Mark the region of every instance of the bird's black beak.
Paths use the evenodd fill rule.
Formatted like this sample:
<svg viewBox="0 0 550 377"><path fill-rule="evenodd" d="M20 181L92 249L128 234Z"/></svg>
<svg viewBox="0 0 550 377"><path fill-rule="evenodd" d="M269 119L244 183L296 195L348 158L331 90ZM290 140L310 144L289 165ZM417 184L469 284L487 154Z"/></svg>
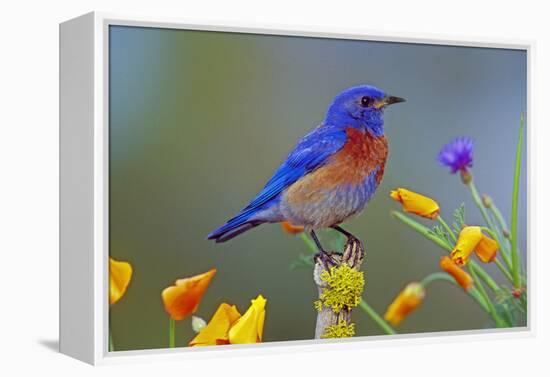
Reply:
<svg viewBox="0 0 550 377"><path fill-rule="evenodd" d="M385 100L385 104L388 105L394 104L397 103L403 102L407 101L403 98L392 96L387 96Z"/></svg>

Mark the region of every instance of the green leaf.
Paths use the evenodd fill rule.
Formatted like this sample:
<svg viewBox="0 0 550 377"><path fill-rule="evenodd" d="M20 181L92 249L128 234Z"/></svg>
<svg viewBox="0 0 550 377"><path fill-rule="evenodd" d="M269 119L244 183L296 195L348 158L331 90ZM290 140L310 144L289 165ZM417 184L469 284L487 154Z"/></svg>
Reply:
<svg viewBox="0 0 550 377"><path fill-rule="evenodd" d="M460 233L460 232L462 228L465 223L465 205L466 204L462 203L461 204L458 208L454 210L453 215L453 217L454 221L452 225L454 230L457 234Z"/></svg>
<svg viewBox="0 0 550 377"><path fill-rule="evenodd" d="M432 234L436 236L442 240L450 244L452 244L452 242L451 238L442 226L439 225L435 225L431 230Z"/></svg>
<svg viewBox="0 0 550 377"><path fill-rule="evenodd" d="M519 288L521 286L520 267L520 261L518 249L517 225L518 221L519 188L522 157L522 153L523 135L525 124L524 114L521 114L517 145L516 148L516 154L514 172L511 218L511 233L510 238L511 244L512 274L515 288Z"/></svg>
<svg viewBox="0 0 550 377"><path fill-rule="evenodd" d="M451 246L446 242L439 237L429 228L424 225L419 223L411 218L401 213L396 211L392 211L391 215L409 227L441 247L445 250L450 251L452 250L452 246Z"/></svg>
<svg viewBox="0 0 550 377"><path fill-rule="evenodd" d="M522 326L526 324L526 312L522 306L520 300L513 296L509 288L502 286L502 289L497 293L496 297L496 301L495 308L500 315L508 320L512 326Z"/></svg>
<svg viewBox="0 0 550 377"><path fill-rule="evenodd" d="M300 254L296 260L292 261L289 267L291 271L299 269L307 268L310 269L315 266L314 265L313 258L311 254L309 255Z"/></svg>

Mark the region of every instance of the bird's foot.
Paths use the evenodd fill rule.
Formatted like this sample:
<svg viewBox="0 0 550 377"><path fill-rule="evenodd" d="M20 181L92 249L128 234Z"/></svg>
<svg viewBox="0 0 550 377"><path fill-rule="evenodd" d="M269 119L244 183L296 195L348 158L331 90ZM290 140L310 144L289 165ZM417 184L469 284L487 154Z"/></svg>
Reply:
<svg viewBox="0 0 550 377"><path fill-rule="evenodd" d="M343 254L343 259L350 267L354 268L361 265L363 260L365 256L365 250L362 242L358 239L352 236L353 237L348 237L348 240L345 246Z"/></svg>
<svg viewBox="0 0 550 377"><path fill-rule="evenodd" d="M338 262L328 253L324 251L319 251L318 253L314 255L314 260L315 262L319 261L322 263L325 270L330 270L330 268L338 265Z"/></svg>
<svg viewBox="0 0 550 377"><path fill-rule="evenodd" d="M344 260L349 260L353 257L352 265L360 264L360 263L364 257L365 251L364 253L364 248L362 242L355 236L338 225L334 225L332 228L344 235L347 239L347 241L344 253Z"/></svg>

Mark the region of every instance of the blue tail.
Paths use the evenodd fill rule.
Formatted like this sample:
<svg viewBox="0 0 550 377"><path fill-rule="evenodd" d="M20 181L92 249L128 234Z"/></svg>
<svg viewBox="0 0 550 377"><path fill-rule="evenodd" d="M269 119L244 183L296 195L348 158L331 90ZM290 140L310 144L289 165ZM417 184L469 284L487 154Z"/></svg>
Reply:
<svg viewBox="0 0 550 377"><path fill-rule="evenodd" d="M231 219L224 225L210 233L206 239L213 240L217 243L225 242L237 236L242 233L247 231L265 222L257 219L252 219L252 213L248 213L244 212Z"/></svg>

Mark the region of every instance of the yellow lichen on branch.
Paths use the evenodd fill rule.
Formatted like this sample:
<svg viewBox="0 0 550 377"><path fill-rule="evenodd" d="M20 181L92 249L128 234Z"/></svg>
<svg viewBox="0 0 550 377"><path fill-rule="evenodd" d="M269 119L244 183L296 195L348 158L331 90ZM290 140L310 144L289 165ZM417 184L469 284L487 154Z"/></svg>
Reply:
<svg viewBox="0 0 550 377"><path fill-rule="evenodd" d="M318 300L314 301L314 306L318 312L315 334L315 338L329 338L352 337L355 332L355 327L351 320L351 310L359 305L364 288L365 282L364 273L360 270L364 255L364 249L362 243L354 237L349 237L343 253L329 253L330 261L328 265L319 258L317 258L314 271L314 280L318 288Z"/></svg>
<svg viewBox="0 0 550 377"><path fill-rule="evenodd" d="M358 271L352 268L347 264L341 264L343 265L331 267L329 271L325 270L320 274L320 279L327 284L322 290L318 300L314 304L318 311L324 306L331 308L335 313L339 313L345 307L351 309L355 307L359 304L365 283L364 274L362 271Z"/></svg>
<svg viewBox="0 0 550 377"><path fill-rule="evenodd" d="M348 324L345 320L341 320L335 325L330 325L326 328L324 333L320 337L324 339L333 338L340 338L353 337L355 334L355 324L352 323Z"/></svg>

